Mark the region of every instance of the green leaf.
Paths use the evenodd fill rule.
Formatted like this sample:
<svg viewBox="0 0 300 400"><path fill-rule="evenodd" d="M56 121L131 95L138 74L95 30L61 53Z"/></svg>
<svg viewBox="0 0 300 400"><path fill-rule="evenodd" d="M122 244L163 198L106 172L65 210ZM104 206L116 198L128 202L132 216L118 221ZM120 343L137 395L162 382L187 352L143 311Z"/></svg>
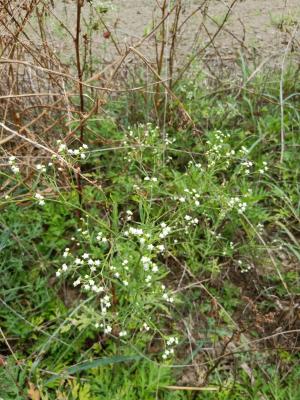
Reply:
<svg viewBox="0 0 300 400"><path fill-rule="evenodd" d="M104 366L118 363L141 360L142 356L138 355L132 355L128 356L117 356L101 358L95 359L91 361L86 361L72 366L61 372L61 373L54 376L49 379L48 379L46 383L49 383L57 379L62 377L64 375L70 375L75 374L82 371L91 369L96 368L100 366Z"/></svg>

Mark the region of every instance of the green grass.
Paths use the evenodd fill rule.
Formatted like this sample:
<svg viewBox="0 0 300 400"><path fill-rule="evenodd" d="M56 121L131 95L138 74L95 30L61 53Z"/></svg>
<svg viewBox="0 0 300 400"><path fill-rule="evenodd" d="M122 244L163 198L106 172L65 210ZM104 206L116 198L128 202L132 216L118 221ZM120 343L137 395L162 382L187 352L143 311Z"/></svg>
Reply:
<svg viewBox="0 0 300 400"><path fill-rule="evenodd" d="M1 276L0 297L1 342L0 397L5 400L25 399L31 382L42 399L124 399L128 400L173 399L298 399L299 357L293 347L298 345L293 333L276 336L276 341L258 341L263 337L272 335L279 326L284 332L297 329L296 310L289 301L299 296L299 103L294 69L288 70L284 84L286 102L284 111L285 145L284 161L280 164L280 136L279 75L262 73L248 83L251 70L243 64L244 90L238 91L230 85L225 93L212 87L206 89L202 79L183 82L175 89L195 123L195 130L182 124L175 104L170 104L166 136L150 117L145 121L142 102L136 94L121 97L107 109L107 116L87 121L86 141L89 145L85 160L61 151L68 165L61 168L55 158L45 172L35 170L30 183L24 181L20 173L12 174L10 164L0 174L8 195L2 198L0 218ZM80 162L87 181L83 178L83 204L79 204L73 166ZM195 386L214 387L217 391L171 390L168 386ZM127 111L131 104L141 104L132 114ZM35 196L37 192L44 197L44 206ZM286 302L292 311L284 312ZM16 153L15 166L21 160ZM97 140L108 144L99 146Z"/></svg>

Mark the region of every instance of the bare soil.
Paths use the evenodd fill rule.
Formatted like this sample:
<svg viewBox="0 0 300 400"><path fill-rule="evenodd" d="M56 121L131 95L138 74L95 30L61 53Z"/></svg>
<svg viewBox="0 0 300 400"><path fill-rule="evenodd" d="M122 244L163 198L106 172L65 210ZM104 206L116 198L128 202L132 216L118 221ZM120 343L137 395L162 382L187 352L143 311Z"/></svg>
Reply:
<svg viewBox="0 0 300 400"><path fill-rule="evenodd" d="M236 60L241 59L241 54L249 60L264 61L268 65L269 61L272 66L282 62L284 54L288 54L299 60L300 52L300 31L298 26L300 19L300 0L183 0L180 20L181 28L178 32L175 60L175 68L185 63L189 57L196 54L195 62L203 62L216 69L223 65L232 66ZM87 1L84 9L85 24L90 27L92 22L95 27L91 52L95 60L95 71L102 65L107 65L114 62L119 58L116 44L121 54L130 46L134 46L158 24L161 19L161 11L158 5L161 0L94 0L93 7L106 9L106 13L94 13L91 17ZM59 25L59 19L71 31L75 33L76 7L74 1L64 0L56 3L53 13L57 18L52 20L49 29L52 42L60 53L65 57L68 65L70 55L74 54L74 44L71 39ZM150 63L155 63L155 42L153 34L139 47L139 51L145 56ZM171 33L174 12L166 20L166 29L167 55L169 50ZM155 40L162 40L158 33ZM202 4L206 4L196 12Z"/></svg>

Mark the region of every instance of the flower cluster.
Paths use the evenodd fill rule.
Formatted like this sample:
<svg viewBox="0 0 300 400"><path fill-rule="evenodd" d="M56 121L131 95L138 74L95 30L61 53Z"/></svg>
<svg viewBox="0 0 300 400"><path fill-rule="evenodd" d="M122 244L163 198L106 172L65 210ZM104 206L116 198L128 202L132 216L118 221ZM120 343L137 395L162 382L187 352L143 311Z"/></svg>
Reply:
<svg viewBox="0 0 300 400"><path fill-rule="evenodd" d="M9 159L9 163L11 170L14 174L18 174L20 171L19 167L16 164L16 157L14 156L10 156Z"/></svg>
<svg viewBox="0 0 300 400"><path fill-rule="evenodd" d="M175 200L179 199L179 202L184 203L188 200L192 202L196 207L199 207L200 205L200 200L199 202L200 196L201 198L200 192L195 189L189 190L191 189L185 188L184 190L185 194L184 196L176 197L175 196Z"/></svg>
<svg viewBox="0 0 300 400"><path fill-rule="evenodd" d="M156 181L158 181L157 177L152 177L152 178L148 176L147 175L144 179L144 181L158 182Z"/></svg>
<svg viewBox="0 0 300 400"><path fill-rule="evenodd" d="M35 196L34 196L40 206L44 206L45 204L44 196L39 193L36 193Z"/></svg>
<svg viewBox="0 0 300 400"><path fill-rule="evenodd" d="M63 263L61 267L56 271L56 276L58 277L65 272L77 270L86 271L86 268L90 273L82 273L77 279L73 281L73 286L76 287L81 285L85 291L91 291L95 293L99 293L104 292L104 287L101 285L97 276L97 271L101 264L101 260L92 258L89 253L83 253L81 256L74 258L70 252L70 248L66 248L63 254L63 258L68 259L70 264Z"/></svg>
<svg viewBox="0 0 300 400"><path fill-rule="evenodd" d="M175 347L178 343L178 338L174 337L170 337L166 342L166 348L162 356L163 359L165 360L171 356L174 355L174 345Z"/></svg>
<svg viewBox="0 0 300 400"><path fill-rule="evenodd" d="M39 172L45 173L46 171L46 167L42 164L38 163L40 164L36 164L35 166L36 170L41 171Z"/></svg>
<svg viewBox="0 0 300 400"><path fill-rule="evenodd" d="M162 230L160 234L159 235L160 238L162 239L167 237L171 232L171 227L167 226L167 224L165 223L161 223L161 226Z"/></svg>
<svg viewBox="0 0 300 400"><path fill-rule="evenodd" d="M165 223L155 226L148 232L141 226L130 226L119 238L114 253L107 255L107 247L101 245L109 240L103 232L84 234L88 231L86 222L82 221L85 227L77 229L77 234L83 238L83 249L80 248L80 240L73 237L74 241L78 240L79 248L72 251L67 246L62 253L63 260L56 271L56 276L69 280L72 285L95 298L97 305L95 313L91 318L91 322L104 333L119 332L117 326L122 326L118 336L124 338L128 335L127 330L129 326L136 330L141 322L145 321L145 313L142 306L139 314L133 313L132 317L126 313L126 317L121 319L112 306L116 296L121 304L133 302L147 305L154 304L157 298L166 303L173 303L175 299L160 282L165 275L165 268L159 256L166 251L165 245L159 242L162 236L164 238L171 233L171 228ZM151 328L144 322L143 329L147 331ZM91 243L90 251L86 249L88 239ZM139 317L139 324L135 322ZM126 215L132 216L132 212ZM126 253L124 248L126 242Z"/></svg>
<svg viewBox="0 0 300 400"><path fill-rule="evenodd" d="M199 223L199 222L198 218L193 218L193 217L189 215L185 215L184 218L186 225L186 227L195 226Z"/></svg>
<svg viewBox="0 0 300 400"><path fill-rule="evenodd" d="M250 174L251 170L250 170L253 165L253 162L249 160L246 160L241 162L241 166L244 171L245 174L248 175Z"/></svg>
<svg viewBox="0 0 300 400"><path fill-rule="evenodd" d="M251 265L247 264L247 265L244 264L242 260L238 260L237 262L239 267L242 274L245 273L249 272L252 268Z"/></svg>
<svg viewBox="0 0 300 400"><path fill-rule="evenodd" d="M226 167L230 166L230 161L235 155L235 150L230 148L230 145L227 143L225 143L226 139L230 137L229 133L225 134L220 131L217 131L212 139L207 141L207 145L210 147L206 154L208 161L208 167L212 167L215 166L217 161L224 161Z"/></svg>
<svg viewBox="0 0 300 400"><path fill-rule="evenodd" d="M268 170L267 162L265 161L263 161L262 166L259 170L259 173L262 174L266 173Z"/></svg>
<svg viewBox="0 0 300 400"><path fill-rule="evenodd" d="M246 210L247 206L247 203L243 202L241 198L237 197L233 197L228 200L228 207L231 209L235 208L239 214L243 214Z"/></svg>
<svg viewBox="0 0 300 400"><path fill-rule="evenodd" d="M105 236L104 235L102 232L98 232L96 238L97 241L100 242L104 243L104 244L108 242L108 238Z"/></svg>
<svg viewBox="0 0 300 400"><path fill-rule="evenodd" d="M58 153L63 154L67 154L76 158L79 158L83 160L86 159L88 146L85 144L76 149L68 149L67 145L60 140L57 141L58 147Z"/></svg>

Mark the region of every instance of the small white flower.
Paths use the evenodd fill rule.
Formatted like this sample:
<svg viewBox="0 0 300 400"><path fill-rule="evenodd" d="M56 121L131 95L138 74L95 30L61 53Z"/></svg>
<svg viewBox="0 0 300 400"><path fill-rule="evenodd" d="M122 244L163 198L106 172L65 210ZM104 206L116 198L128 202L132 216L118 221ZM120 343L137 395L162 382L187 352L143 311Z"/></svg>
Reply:
<svg viewBox="0 0 300 400"><path fill-rule="evenodd" d="M107 325L104 330L104 333L107 334L111 333L112 331L112 327L109 325Z"/></svg>
<svg viewBox="0 0 300 400"><path fill-rule="evenodd" d="M157 270L159 270L157 265L155 263L152 268L152 271L155 273L159 271Z"/></svg>
<svg viewBox="0 0 300 400"><path fill-rule="evenodd" d="M145 324L144 322L143 327L147 332L148 330L149 332L150 328L146 322Z"/></svg>
<svg viewBox="0 0 300 400"><path fill-rule="evenodd" d="M41 171L42 172L46 172L46 167L45 166L41 164L37 164L36 167L36 169Z"/></svg>
<svg viewBox="0 0 300 400"><path fill-rule="evenodd" d="M63 264L62 266L62 270L65 271L69 270L68 269L68 268L67 264Z"/></svg>
<svg viewBox="0 0 300 400"><path fill-rule="evenodd" d="M12 165L11 168L12 172L15 174L19 173L20 171L19 167L14 165Z"/></svg>
<svg viewBox="0 0 300 400"><path fill-rule="evenodd" d="M73 282L73 286L75 287L79 285L81 283L81 279L79 278Z"/></svg>

